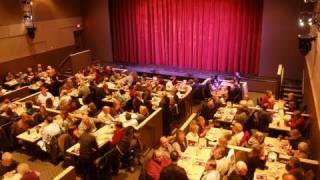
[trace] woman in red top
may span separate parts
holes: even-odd
[[[121,122],[117,122],[115,125],[115,129],[116,128],[113,135],[112,139],[111,144],[114,145],[118,144],[122,139],[124,136],[124,130],[123,126]]]
[[[294,111],[293,116],[289,122],[288,121],[288,126],[292,128],[293,129],[300,129],[298,130],[302,131],[304,127],[305,121],[304,117],[302,116],[300,111],[299,110],[295,110],[297,111]]]

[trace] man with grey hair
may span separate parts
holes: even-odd
[[[228,180],[246,180],[248,179],[247,174],[248,169],[246,163],[242,161],[238,161],[235,166],[235,168],[233,172],[229,175]]]
[[[164,136],[163,135],[160,139],[160,147],[157,149],[162,152],[162,154],[168,158],[170,158],[170,153],[174,151],[173,147],[172,146],[169,142],[168,138]]]

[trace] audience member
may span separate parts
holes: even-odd
[[[193,146],[197,144],[198,144],[199,140],[199,136],[198,134],[199,128],[197,124],[195,123],[191,123],[190,126],[189,131],[186,136],[186,138],[188,145],[193,145]]]
[[[7,152],[6,152],[2,154],[2,157],[0,165],[0,178],[6,174],[6,173],[10,173],[11,171],[15,170],[17,166],[17,162],[14,160],[13,159],[13,155],[11,153]]]
[[[178,130],[177,130],[176,134],[175,141],[172,146],[174,150],[178,152],[179,156],[183,156],[183,152],[186,150],[188,145],[187,140],[186,140],[184,131]]]
[[[25,163],[20,163],[17,167],[17,172],[22,175],[21,179],[19,180],[40,180],[40,173],[36,171],[30,169],[29,165]]]
[[[205,172],[201,179],[202,180],[220,180],[220,173],[216,170],[217,166],[216,162],[213,160],[209,160],[206,162],[205,171]]]
[[[48,93],[48,89],[44,86],[42,86],[40,90],[40,94],[38,95],[37,100],[38,105],[43,105],[45,106],[46,104],[46,100],[49,98],[53,100],[54,97],[53,96],[49,91]]]
[[[235,123],[232,127],[233,136],[232,136],[230,141],[227,143],[231,145],[235,145],[239,146],[244,136],[243,128],[241,124],[239,123]]]
[[[147,174],[151,180],[156,180],[160,179],[160,174],[162,170],[170,164],[170,160],[165,157],[159,150],[154,150],[152,158],[148,161],[147,166],[147,170],[146,168]]]
[[[166,138],[168,137],[162,136],[160,139],[160,147],[157,149],[162,152],[162,154],[168,158],[170,158],[171,151],[172,153],[174,150],[171,144],[170,144],[168,139]]]
[[[182,167],[178,166],[177,161],[178,163],[179,157],[179,156],[178,152],[174,151],[173,150],[170,154],[171,164],[163,169],[160,174],[160,180],[188,180],[188,177],[186,171]]]
[[[90,180],[95,179],[96,171],[94,164],[94,160],[95,160],[97,154],[96,153],[98,149],[98,147],[95,136],[91,135],[90,133],[90,129],[84,129],[84,131],[80,137],[79,142],[80,145],[79,158],[81,173],[83,173],[83,179],[86,180]]]
[[[242,161],[238,161],[235,166],[235,171],[234,169],[230,175],[229,174],[228,180],[250,180],[247,177],[248,168],[247,167],[246,163]]]

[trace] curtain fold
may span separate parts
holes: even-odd
[[[110,0],[110,14],[112,30],[114,60],[118,62],[138,64],[153,64],[192,69],[198,69],[222,72],[239,72],[249,74],[258,74],[259,66],[262,23],[263,0]]]

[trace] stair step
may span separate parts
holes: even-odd
[[[296,99],[295,100],[301,103],[302,101],[302,99],[298,98]],[[283,100],[288,101],[288,98],[286,97],[284,97]]]
[[[300,93],[294,93],[295,96],[296,97],[301,97],[304,96]],[[283,92],[282,94],[286,96],[290,95],[289,94],[289,93],[293,93],[293,92]]]
[[[285,87],[284,89],[283,87],[283,91],[293,92],[302,93],[302,89],[298,88],[300,89],[293,88],[289,88]]]

